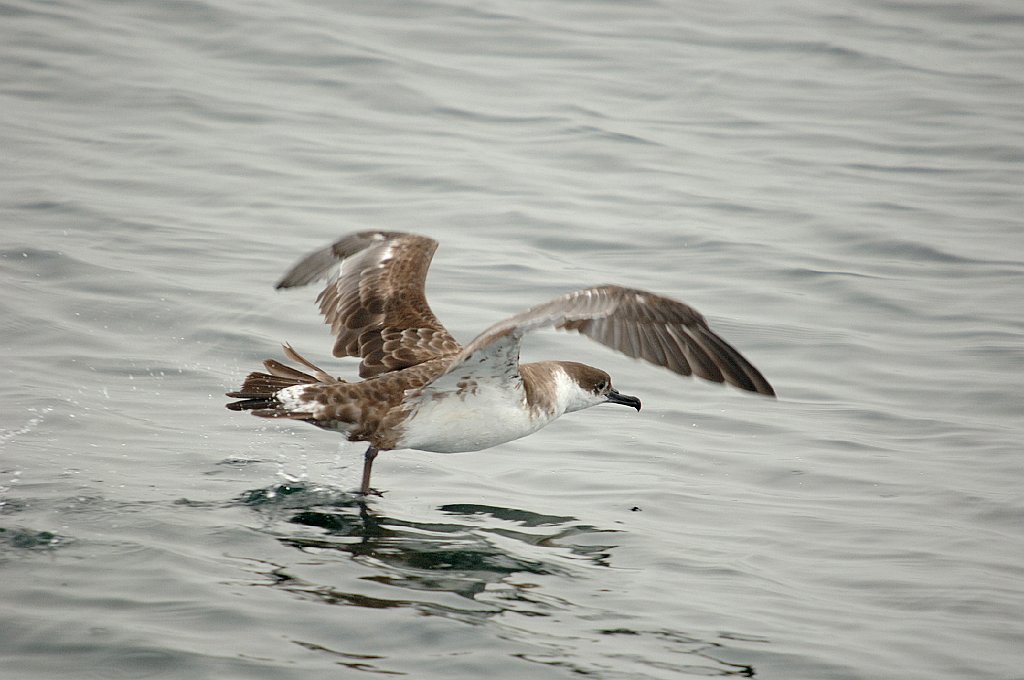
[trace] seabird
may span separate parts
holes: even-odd
[[[709,327],[703,316],[689,305],[649,292],[610,284],[573,291],[494,324],[463,347],[433,314],[425,296],[425,277],[438,242],[422,235],[365,230],[348,236],[303,258],[276,285],[277,290],[329,279],[316,300],[335,337],[334,357],[361,357],[358,383],[333,377],[284,344],[285,356],[309,370],[308,374],[270,358],[264,362],[266,372],[251,372],[226,407],[262,417],[299,420],[344,434],[350,441],[367,442],[360,493],[369,495],[372,463],[380,450],[409,449],[446,453],[481,450],[531,434],[564,414],[608,402],[641,409],[640,399],[616,391],[606,371],[573,361],[519,362],[521,340],[529,332],[546,327],[577,332],[631,357],[640,358],[684,376],[692,375],[774,398],[774,389],[756,368]]]

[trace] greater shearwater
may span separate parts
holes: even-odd
[[[366,231],[349,235],[301,260],[275,286],[288,289],[328,277],[329,281],[316,300],[335,337],[334,356],[361,358],[358,383],[332,376],[284,344],[285,356],[309,370],[309,374],[269,358],[263,363],[267,371],[250,373],[227,407],[262,417],[299,420],[344,434],[351,441],[367,442],[360,493],[369,495],[372,464],[379,451],[399,448],[448,453],[481,450],[531,434],[564,414],[608,402],[641,409],[640,399],[617,392],[605,371],[574,361],[519,362],[520,346],[525,333],[547,327],[580,333],[629,356],[640,358],[684,376],[692,375],[774,398],[774,389],[756,368],[710,328],[702,315],[690,306],[650,292],[607,284],[568,293],[494,324],[463,347],[433,314],[425,296],[425,277],[438,242],[425,236],[396,232]]]

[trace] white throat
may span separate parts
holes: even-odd
[[[584,389],[569,375],[561,367],[557,367],[555,374],[555,400],[556,417],[565,413],[569,413],[591,407],[606,401],[606,396],[596,395],[592,392]]]

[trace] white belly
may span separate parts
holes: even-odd
[[[445,453],[481,450],[528,435],[550,423],[555,418],[546,414],[531,414],[524,406],[520,392],[501,390],[479,390],[476,395],[466,393],[465,398],[451,393],[440,399],[428,399],[416,410],[405,424],[403,434],[395,447]]]

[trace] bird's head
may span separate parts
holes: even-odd
[[[570,412],[587,408],[603,403],[619,404],[632,407],[639,411],[641,407],[641,401],[636,397],[619,393],[612,385],[611,379],[608,373],[600,369],[588,365],[575,362],[558,362],[565,374],[569,388],[573,393],[570,398],[565,412]]]

